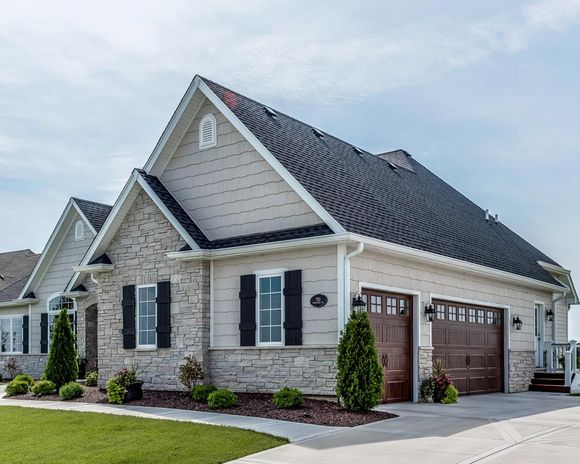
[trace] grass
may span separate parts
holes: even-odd
[[[43,410],[1,406],[0,411],[0,463],[81,463],[120,464],[137,463],[141,464],[167,462],[172,464],[187,463],[221,463],[287,443],[285,439],[255,432],[232,428],[173,421],[79,412]]]

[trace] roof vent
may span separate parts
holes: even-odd
[[[272,109],[266,106],[263,107],[263,108],[265,112],[268,116],[270,116],[274,118],[277,118],[277,113]]]
[[[324,135],[319,129],[313,128],[312,127],[312,131],[318,138],[323,139],[324,139]]]
[[[495,214],[495,223],[498,224],[499,224],[499,215],[497,214]]]
[[[357,155],[361,156],[363,155],[363,151],[359,148],[355,146],[352,147],[352,148],[355,152]]]
[[[485,220],[488,221],[489,221],[489,209],[486,209],[485,212]]]
[[[389,167],[394,171],[397,172],[398,170],[397,168],[393,163],[389,162],[388,163]]]

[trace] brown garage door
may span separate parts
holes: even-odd
[[[411,367],[412,363],[411,354],[412,332],[412,300],[410,296],[387,293],[373,290],[363,289],[363,298],[366,302],[368,315],[375,334],[378,354],[384,373],[384,393],[383,402],[411,401],[412,387]]]
[[[433,301],[436,313],[432,328],[432,337],[434,350],[432,359],[442,361],[460,394],[473,394],[497,392],[502,391],[503,380],[503,312],[499,309],[442,301]]]

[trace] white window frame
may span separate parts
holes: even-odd
[[[55,317],[62,310],[50,310],[50,303],[56,298],[64,297],[61,292],[56,294],[52,295],[48,298],[46,303],[47,307],[48,319],[48,342],[47,349],[50,350],[51,340],[51,327]],[[73,303],[73,309],[67,309],[67,314],[74,316],[72,321],[76,321],[77,315],[77,303],[75,298],[65,297],[71,299]],[[76,332],[74,322],[72,328],[73,333],[76,339],[77,334]]]
[[[22,331],[21,338],[22,336],[21,344],[21,348],[24,344],[24,335],[22,326],[23,324],[23,315],[21,314],[19,315],[15,314],[13,315],[4,315],[0,317],[0,324],[2,320],[10,320],[10,337],[9,342],[10,346],[10,350],[4,352],[0,351],[0,355],[19,354],[23,354],[23,350],[17,351],[14,350],[13,338],[12,335],[14,331],[14,319],[20,319],[21,333]]]
[[[287,270],[287,267],[282,269],[275,269],[255,271],[256,279],[256,346],[261,346],[265,347],[270,346],[285,346],[285,329],[284,331],[285,316],[284,279],[284,275]],[[272,277],[280,277],[281,281],[281,338],[280,342],[261,342],[260,339],[261,326],[260,319],[260,278],[270,278]]]
[[[209,113],[202,117],[200,121],[198,129],[199,143],[199,149],[204,149],[216,146],[217,144],[217,123],[215,118],[213,114]],[[209,120],[212,125],[212,132],[213,138],[209,141],[202,141],[202,130],[204,123]]]
[[[82,220],[78,220],[75,225],[75,241],[80,241],[85,239],[85,225],[83,221]]]
[[[141,285],[137,285],[135,298],[136,308],[135,319],[136,317],[136,345],[137,349],[157,349],[157,333],[155,329],[155,340],[154,344],[139,344],[140,336],[140,325],[139,323],[140,319],[139,290],[143,288],[155,288],[155,327],[157,327],[157,284],[145,284]]]

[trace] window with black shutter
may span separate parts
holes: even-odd
[[[170,281],[164,281],[157,284],[157,295],[156,299],[157,307],[157,325],[156,329],[157,335],[157,348],[167,348],[171,347],[171,318],[170,305],[171,301],[170,286]]]
[[[240,276],[240,290],[239,294],[240,302],[240,321],[239,325],[240,335],[240,346],[254,346],[256,342],[256,277],[254,274]]]
[[[285,345],[302,345],[302,283],[301,270],[293,270],[284,273],[284,300],[285,315],[284,319],[285,341]]]
[[[136,347],[135,302],[135,285],[128,285],[123,287],[123,297],[122,301],[123,317],[123,328],[122,332],[123,336],[123,349],[133,349]]]

